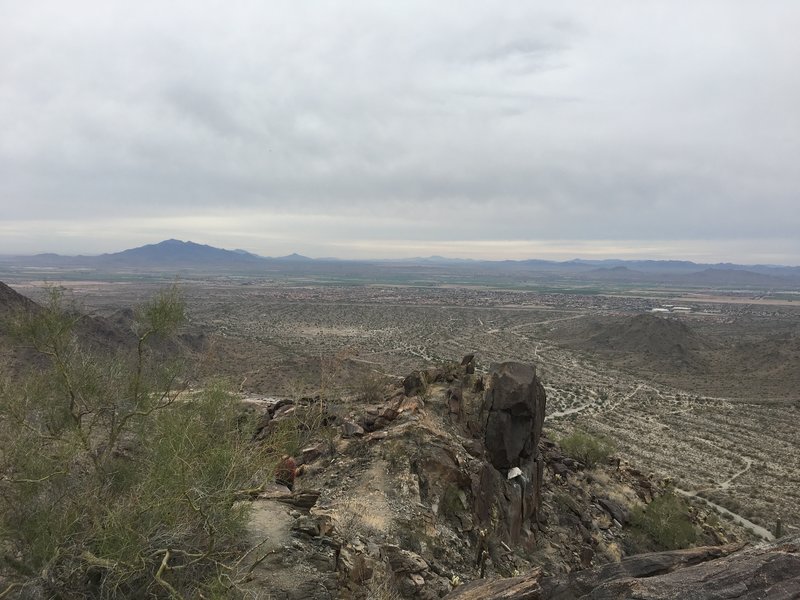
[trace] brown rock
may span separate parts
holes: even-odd
[[[446,374],[441,368],[433,367],[424,371],[425,381],[429,384],[433,383],[437,383],[447,379]]]
[[[424,402],[418,397],[411,397],[403,400],[403,402],[399,405],[398,410],[399,413],[416,412],[424,408]]]
[[[542,599],[539,581],[542,572],[537,569],[526,576],[488,581],[480,580],[457,587],[445,597],[446,599],[469,600],[538,600]]]
[[[422,498],[428,500],[435,496],[442,497],[447,493],[455,490],[469,487],[470,479],[467,473],[462,469],[457,456],[450,447],[436,443],[430,443],[420,452],[416,454],[412,462],[412,469],[419,477],[420,491]]]
[[[592,560],[594,556],[594,551],[591,546],[583,546],[580,551],[580,555],[581,565],[584,568],[590,568]]]

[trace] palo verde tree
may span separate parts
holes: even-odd
[[[61,292],[52,290],[45,305],[19,313],[11,325],[17,339],[37,353],[26,373],[0,371],[0,597],[39,598],[189,597],[232,596],[237,591],[236,558],[245,549],[240,546],[249,504],[240,501],[242,489],[253,490],[272,468],[270,454],[252,444],[252,429],[228,393],[213,385],[191,394],[183,383],[181,361],[174,358],[174,336],[184,319],[184,305],[176,288],[159,293],[136,312],[131,343],[114,350],[93,351],[78,335],[83,317],[67,308]]]

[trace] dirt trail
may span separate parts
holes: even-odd
[[[719,485],[716,489],[725,490],[730,488],[733,482],[737,479],[742,475],[746,473],[752,468],[753,460],[747,457],[743,457],[743,461],[747,464],[744,468],[736,473],[727,480]]]
[[[735,522],[751,531],[758,536],[765,540],[770,541],[775,540],[775,536],[767,529],[756,524],[742,516],[733,512],[726,508],[707,499],[698,497],[696,491],[684,490],[679,488],[675,488],[676,492],[686,497],[693,498],[698,498],[722,514],[730,516]]]
[[[705,498],[698,496],[699,492],[722,490],[728,490],[736,480],[750,470],[754,461],[748,457],[741,457],[745,463],[745,467],[731,476],[729,479],[715,486],[694,490],[687,490],[676,488],[676,492],[684,496],[694,498],[699,498],[714,508],[719,512],[731,516],[734,521],[747,528],[760,537],[768,541],[772,541],[776,538],[769,530],[756,524],[742,516],[728,509]]]
[[[582,405],[561,411],[558,411],[547,415],[546,420],[550,420],[559,418],[570,415],[579,413],[591,407],[598,406],[595,402],[588,402]],[[646,385],[642,383],[637,386],[634,390],[612,405],[609,405],[606,410],[615,410],[621,403],[629,400]]]

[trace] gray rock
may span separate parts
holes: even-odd
[[[484,424],[484,441],[490,460],[497,469],[506,471],[533,457],[536,452],[544,421],[546,396],[543,386],[536,376],[535,367],[513,362],[499,364],[492,373],[490,385],[485,393],[481,414],[481,419]]]
[[[409,574],[416,573],[422,573],[429,568],[428,563],[420,556],[412,552],[402,549],[398,546],[394,545],[383,545],[380,550],[380,554],[382,559],[387,561],[392,572],[396,574],[405,573]]]
[[[606,498],[598,498],[597,502],[607,513],[621,525],[627,524],[630,520],[630,513],[627,509],[612,501]]]
[[[755,600],[759,599],[796,600],[800,597],[800,535],[763,546],[741,549],[741,545],[716,546],[638,555],[626,558],[620,562],[556,577],[543,578],[539,569],[520,577],[488,581],[476,581],[457,588],[445,598],[456,600],[634,600],[667,600],[677,598],[692,600],[726,599]]]
[[[474,515],[479,527],[495,529],[501,540],[515,543],[538,527],[538,516],[540,509],[544,459],[539,456],[538,446],[545,414],[545,392],[532,366],[511,362],[498,365],[491,374],[489,385],[484,395],[477,423],[470,420],[470,427],[483,441],[489,463],[484,463],[470,474]],[[513,468],[519,468],[521,474],[509,481],[505,475]]]
[[[363,427],[351,421],[344,421],[341,426],[342,436],[346,438],[351,437],[360,437],[364,435],[365,431]]]
[[[313,537],[320,535],[320,530],[319,523],[312,517],[305,515],[299,517],[292,525],[293,530]]]

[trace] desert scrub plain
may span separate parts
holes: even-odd
[[[226,375],[246,393],[291,396],[346,392],[353,382],[375,373],[396,378],[416,369],[476,352],[479,371],[486,371],[491,363],[508,359],[535,363],[548,393],[546,436],[563,437],[578,429],[611,440],[618,456],[639,468],[673,480],[679,492],[715,503],[725,519],[740,519],[767,536],[780,518],[787,534],[800,528],[800,435],[795,425],[800,415],[796,362],[798,307],[718,298],[713,302],[680,301],[695,310],[680,320],[688,329],[670,327],[666,334],[630,326],[629,321],[670,300],[662,297],[542,293],[467,287],[359,286],[216,279],[181,284],[194,325],[208,338],[204,369]],[[108,315],[145,297],[160,284],[72,282],[67,285],[87,308]],[[44,292],[39,282],[14,282],[16,289],[35,298]],[[656,343],[665,335],[679,336],[665,348]],[[676,345],[686,352],[673,354]]]

